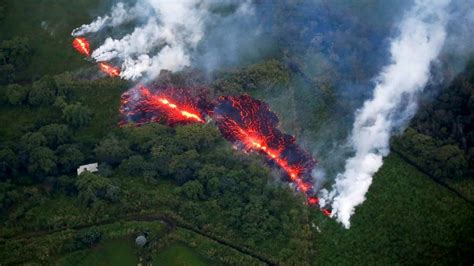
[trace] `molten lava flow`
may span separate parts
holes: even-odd
[[[198,98],[190,95],[188,91],[182,89],[170,88],[161,89],[153,92],[148,88],[142,86],[138,88],[127,92],[122,95],[122,102],[120,110],[123,118],[123,123],[134,122],[140,125],[141,124],[152,122],[160,122],[171,126],[179,124],[198,123],[204,123],[205,121],[198,107]]]
[[[324,215],[329,216],[330,216],[332,212],[328,209],[324,208],[321,209]]]
[[[116,77],[120,76],[121,71],[120,69],[109,64],[104,62],[100,62],[99,65],[100,70],[105,73],[111,77]]]
[[[318,204],[319,204],[319,199],[316,197],[308,197],[308,201],[309,205],[314,206]]]
[[[294,183],[297,189],[305,194],[308,198],[314,193],[312,184],[310,180],[310,173],[316,163],[312,157],[295,143],[295,138],[289,135],[283,133],[277,128],[278,124],[278,119],[275,113],[271,112],[268,105],[247,95],[240,96],[223,96],[218,99],[212,114],[213,119],[217,122],[219,129],[225,138],[244,150],[249,151],[255,151],[264,155],[271,162],[279,166],[286,174],[290,182]]]
[[[78,37],[73,40],[73,47],[80,53],[88,57],[90,56],[90,47],[89,43],[86,39],[82,37]]]

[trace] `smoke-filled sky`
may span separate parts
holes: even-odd
[[[92,57],[98,61],[110,61],[122,67],[122,78],[139,81],[155,79],[162,70],[180,71],[186,68],[196,68],[210,73],[229,67],[243,66],[259,59],[272,57],[280,60],[293,72],[290,87],[277,94],[268,94],[264,97],[272,106],[280,115],[284,126],[298,136],[300,142],[319,159],[320,164],[317,172],[318,186],[325,172],[327,189],[322,190],[323,203],[333,209],[332,215],[346,227],[350,227],[350,217],[364,200],[374,175],[383,164],[383,157],[389,154],[389,138],[404,128],[416,111],[417,97],[430,81],[445,82],[463,68],[465,62],[472,53],[474,37],[474,1],[456,0],[402,0],[398,1],[350,0],[239,1],[235,0],[216,1],[194,0],[173,1],[161,0],[118,1],[101,16],[73,31],[73,36],[93,37],[95,47]],[[450,70],[451,76],[433,72],[434,64]]]

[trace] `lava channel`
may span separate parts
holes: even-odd
[[[122,125],[129,122],[133,122],[139,125],[146,123],[156,122],[165,124],[171,126],[193,123],[204,123],[205,121],[198,107],[198,99],[190,94],[187,90],[175,88],[170,88],[160,89],[153,92],[147,87],[142,86],[126,92],[122,95],[120,111],[122,116]]]

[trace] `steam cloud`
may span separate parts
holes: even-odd
[[[121,78],[135,80],[141,78],[154,78],[164,69],[172,71],[178,71],[191,65],[194,53],[203,39],[207,30],[212,28],[210,24],[219,25],[216,21],[224,18],[213,12],[217,5],[224,5],[233,11],[231,16],[244,18],[253,14],[252,6],[249,2],[235,3],[231,1],[225,1],[221,3],[215,3],[211,1],[192,0],[178,1],[139,0],[132,8],[121,2],[112,8],[110,15],[99,17],[90,24],[83,25],[72,32],[72,36],[79,36],[98,32],[108,27],[116,27],[132,21],[136,24],[132,31],[119,38],[108,37],[93,53],[91,57],[97,61],[120,61],[122,71]]]
[[[315,55],[303,59],[299,67],[304,75],[316,81],[327,78],[341,90],[337,96],[345,98],[345,102],[352,105],[346,109],[349,115],[366,97],[365,90],[370,78],[374,76],[382,65],[386,65],[375,79],[375,86],[371,99],[367,100],[356,113],[348,143],[354,155],[345,161],[345,169],[337,175],[331,190],[321,190],[321,205],[332,205],[332,215],[346,227],[350,228],[350,218],[356,207],[362,203],[371,184],[373,176],[383,164],[383,158],[389,154],[389,140],[391,135],[405,126],[416,111],[416,97],[424,88],[430,77],[430,65],[441,55],[449,54],[452,61],[442,63],[463,67],[468,54],[474,50],[470,45],[474,40],[474,2],[461,0],[415,0],[412,7],[398,24],[400,14],[413,0],[377,2],[367,7],[368,14],[375,14],[366,20],[364,10],[354,16],[346,16],[349,4],[304,0],[293,3],[286,1],[191,0],[175,1],[147,0],[134,0],[135,4],[123,0],[112,8],[108,15],[99,17],[90,24],[83,25],[72,32],[72,36],[95,35],[99,40],[102,30],[113,36],[101,41],[101,45],[94,47],[92,58],[98,61],[109,61],[120,64],[123,78],[132,80],[154,78],[164,69],[178,71],[190,66],[213,70],[234,61],[239,62],[253,51],[259,53],[266,47],[256,36],[270,35],[284,51],[289,51],[290,65],[298,63],[301,54],[317,52],[318,57],[326,60],[315,60]],[[347,132],[334,126],[328,135],[319,135],[313,138],[331,158],[326,158],[327,164],[315,169],[315,187],[319,188],[324,185],[324,177],[334,176],[342,168],[346,149],[345,145],[333,145],[344,151],[327,152],[335,131]],[[391,40],[389,54],[385,48],[385,40],[390,34],[393,22],[397,24],[399,34]],[[295,83],[302,96],[306,94],[300,83]],[[300,96],[303,100],[298,103],[310,107],[306,97]],[[381,23],[389,25],[379,28],[371,26]],[[303,126],[307,113],[299,118]],[[359,68],[366,70],[360,78]],[[359,80],[363,80],[362,84],[351,86]],[[333,118],[342,119],[338,112]],[[390,53],[390,62],[384,61]],[[290,108],[282,103],[283,108]]]
[[[371,185],[373,176],[383,164],[383,158],[389,154],[389,142],[390,136],[413,116],[416,110],[416,96],[425,86],[429,79],[431,62],[436,59],[443,47],[446,37],[446,32],[445,28],[448,18],[446,10],[449,4],[450,0],[417,0],[412,8],[405,16],[399,26],[399,36],[392,40],[390,49],[391,63],[385,67],[377,77],[373,97],[365,102],[362,108],[357,111],[350,138],[350,144],[356,152],[354,156],[346,160],[344,172],[337,175],[332,192],[322,191],[326,200],[332,200],[332,215],[348,229],[350,225],[350,216],[354,213],[355,207],[361,204],[365,199],[365,195]]]

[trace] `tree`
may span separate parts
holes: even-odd
[[[0,84],[7,84],[11,82],[15,79],[15,68],[13,65],[9,64],[0,64]],[[0,53],[0,57],[1,59],[1,55]]]
[[[92,228],[85,231],[80,231],[76,236],[74,240],[74,249],[82,249],[91,247],[96,244],[99,243],[102,238],[102,232],[96,229],[97,228]]]
[[[460,178],[466,176],[467,170],[468,162],[462,150],[458,146],[454,145],[445,145],[438,149],[434,155],[436,162],[434,166],[434,175],[447,178]]]
[[[118,164],[124,159],[130,156],[131,152],[129,148],[129,144],[126,141],[117,139],[117,138],[112,136],[104,139],[96,146],[95,151],[98,160],[111,164]]]
[[[204,197],[204,192],[203,185],[197,180],[193,180],[185,183],[181,188],[182,193],[189,199],[194,200],[203,199]]]
[[[108,177],[112,176],[113,172],[113,168],[108,164],[104,162],[103,162],[99,164],[98,169],[98,175],[102,176],[103,177]]]
[[[63,110],[63,119],[70,125],[74,128],[78,129],[88,125],[91,120],[91,113],[90,109],[86,107],[81,105],[80,103],[75,103],[77,104],[71,104],[66,106]]]
[[[0,182],[0,209],[2,210],[6,210],[14,204],[17,203],[21,196],[16,187],[9,182],[5,182]]]
[[[19,160],[17,156],[12,150],[8,148],[3,148],[5,149],[0,149],[0,179],[2,180],[6,178],[10,177],[17,171],[19,164]]]
[[[48,146],[52,148],[54,148],[71,140],[72,136],[72,134],[67,125],[59,124],[49,124],[51,125],[47,125],[40,128],[39,131],[41,133],[46,137]]]
[[[194,179],[197,171],[201,166],[199,159],[199,155],[196,150],[190,150],[181,154],[175,155],[171,158],[169,165],[169,171],[171,175],[173,175],[174,179],[180,183],[184,183],[189,180]]]
[[[32,54],[32,50],[29,45],[29,41],[27,38],[15,37],[13,39],[4,41],[0,44],[0,51],[5,54],[5,64],[11,64],[18,68],[22,68],[26,66],[29,62]]]
[[[6,13],[5,11],[5,7],[4,6],[0,6],[0,20],[1,22],[4,18]]]
[[[53,106],[62,110],[63,109],[67,106],[67,103],[64,97],[63,96],[59,96],[58,98],[57,96],[54,102]]]
[[[184,146],[188,150],[195,149],[199,151],[211,147],[219,138],[219,134],[216,128],[209,125],[205,125],[196,124],[192,125],[178,127],[176,129],[176,142]]]
[[[134,176],[138,176],[142,174],[144,170],[148,169],[148,164],[142,156],[138,155],[134,155],[129,158],[122,161],[119,168],[124,172],[129,175]]]
[[[58,96],[65,97],[69,96],[70,93],[72,88],[76,87],[75,82],[71,73],[70,72],[66,72],[59,75],[54,76],[54,82],[56,90],[56,95]]]
[[[173,130],[166,126],[159,124],[154,123],[150,124],[147,124],[140,127],[128,127],[124,128],[126,138],[130,143],[131,148],[136,151],[140,153],[149,153],[151,150],[153,145],[157,143],[161,143],[166,142],[172,137]]]
[[[29,91],[27,87],[21,86],[17,84],[12,84],[7,86],[6,91],[6,95],[9,103],[13,105],[19,105],[25,103],[28,98],[28,95]]]
[[[32,87],[29,93],[28,99],[28,103],[33,106],[41,106],[50,105],[54,103],[55,97],[55,89],[51,83],[46,79],[44,78],[39,81],[34,82]]]
[[[29,174],[39,177],[43,177],[56,171],[56,161],[57,159],[52,150],[48,148],[44,147],[36,147],[30,152],[28,160],[28,164],[27,168]]]
[[[99,176],[89,172],[85,170],[78,178],[76,182],[76,186],[79,192],[79,198],[81,202],[88,206],[100,200],[106,200],[110,202],[115,202],[119,200],[119,196],[120,190],[117,186],[114,186],[110,180],[104,177]]]
[[[23,149],[27,151],[30,151],[37,147],[44,146],[47,144],[47,140],[45,136],[39,132],[29,132],[22,136],[20,140],[20,143]]]
[[[58,147],[56,151],[57,156],[59,165],[61,170],[66,173],[70,172],[75,169],[84,162],[84,158],[85,159],[83,154],[76,146],[72,145],[65,144]]]

